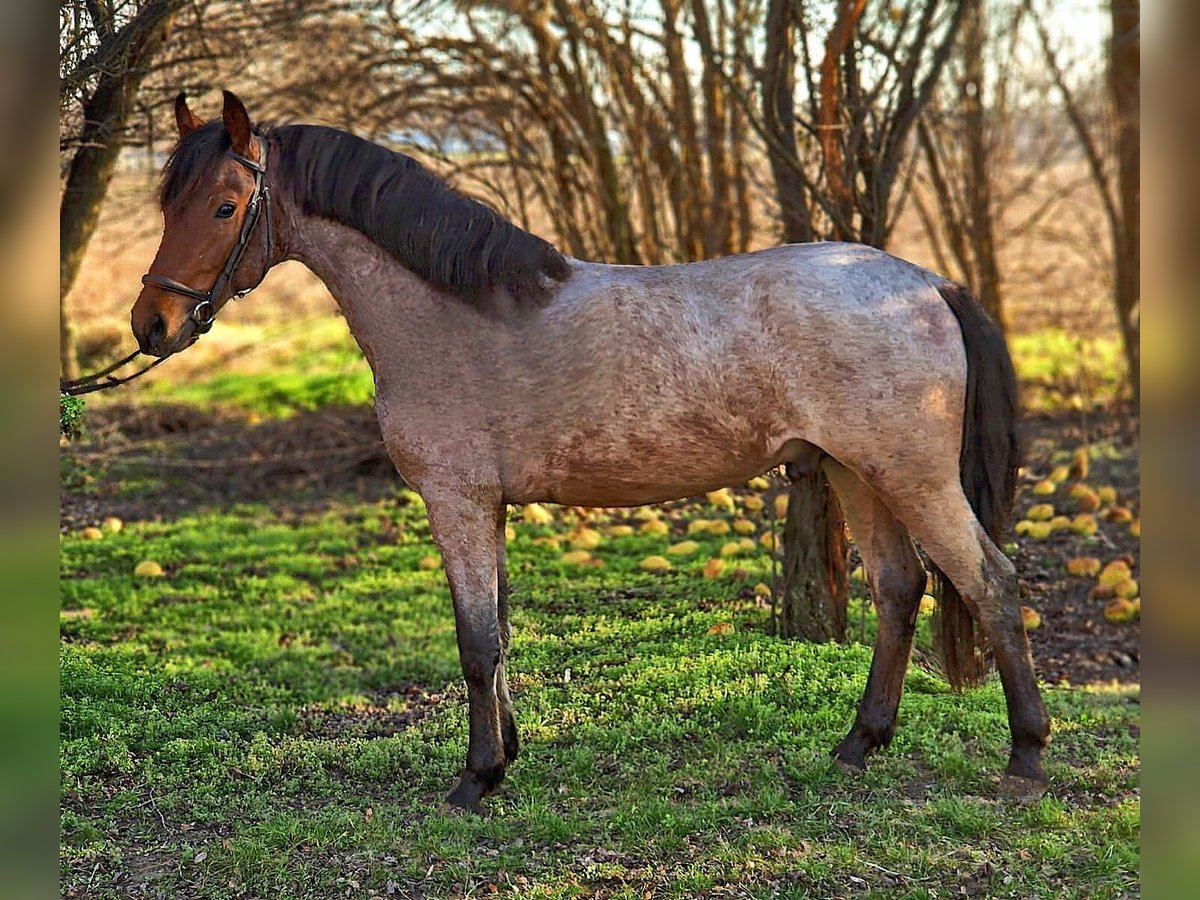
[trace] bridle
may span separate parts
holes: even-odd
[[[233,152],[232,157],[252,172],[254,185],[238,238],[213,286],[206,292],[193,288],[167,276],[147,273],[140,280],[145,285],[150,285],[197,300],[187,315],[196,327],[186,346],[211,329],[223,294],[230,285],[234,273],[240,263],[260,218],[265,218],[265,255],[263,273],[252,287],[230,293],[234,299],[239,299],[258,287],[266,277],[274,252],[274,237],[271,219],[270,191],[266,184],[267,140],[259,138],[260,162]],[[73,380],[60,380],[60,391],[74,396],[117,386],[133,380],[167,359],[171,352],[128,376],[120,377],[111,374],[140,355],[140,349],[98,372]]]
[[[189,310],[188,317],[196,326],[195,334],[205,334],[212,326],[224,292],[229,287],[234,273],[242,258],[260,218],[265,218],[265,244],[266,252],[263,273],[253,286],[239,291],[232,291],[232,298],[239,299],[258,287],[265,278],[273,256],[274,240],[271,218],[270,192],[266,184],[267,140],[259,139],[260,162],[233,152],[232,157],[252,172],[254,179],[254,186],[238,238],[213,286],[206,292],[193,288],[167,276],[148,273],[142,276],[142,283],[195,299],[197,303]]]

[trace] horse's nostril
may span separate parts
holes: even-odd
[[[166,334],[166,326],[165,321],[162,316],[156,314],[151,318],[148,334],[148,344],[150,349],[155,350],[159,349]]]

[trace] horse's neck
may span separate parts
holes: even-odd
[[[428,380],[430,369],[458,365],[469,369],[478,368],[481,360],[493,360],[501,350],[505,329],[469,305],[453,301],[405,268],[394,257],[356,230],[324,218],[298,215],[290,219],[287,255],[305,264],[324,283],[341,308],[351,330],[376,373],[412,388],[414,380]]]

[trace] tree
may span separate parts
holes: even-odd
[[[931,1],[870,8],[861,0],[837,0],[830,17],[804,0],[770,0],[765,20],[760,84],[761,116],[756,119],[774,175],[784,240],[834,239],[886,246],[899,208],[893,205],[915,123],[930,99],[953,46],[963,13],[963,4]],[[800,476],[788,489],[780,625],[784,635],[820,639],[843,639],[848,591],[846,564],[848,546],[842,510],[820,470]],[[794,100],[797,83],[803,88],[804,103]],[[814,45],[822,48],[819,63],[811,56]],[[824,23],[824,39],[813,39]]]
[[[129,0],[123,3],[73,2],[60,5],[60,42],[64,60],[60,74],[60,115],[76,99],[79,103],[79,129],[60,202],[60,376],[68,379],[77,375],[73,335],[64,302],[77,274],[86,247],[94,232],[134,106],[134,97],[184,0]]]
[[[1047,68],[1063,103],[1065,113],[1084,156],[1093,185],[1099,197],[1108,226],[1112,271],[1112,298],[1123,341],[1130,385],[1136,400],[1140,395],[1140,57],[1140,0],[1110,0],[1111,31],[1108,49],[1108,95],[1114,126],[1107,140],[1101,125],[1091,122],[1069,81],[1057,47],[1053,43],[1043,17],[1032,0],[1025,0],[1026,9],[1033,21]],[[1108,159],[1115,159],[1115,175]]]

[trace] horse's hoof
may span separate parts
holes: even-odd
[[[478,803],[473,806],[464,806],[449,797],[439,806],[439,812],[443,815],[455,818],[484,817],[487,813],[486,809]]]
[[[1030,804],[1036,802],[1044,796],[1050,786],[1044,781],[1011,774],[1005,774],[1000,781],[999,792],[1003,798],[1022,804]]]
[[[485,811],[480,804],[486,793],[481,785],[475,780],[464,776],[446,798],[442,808],[444,812],[457,815],[466,814],[483,815]]]
[[[839,769],[848,774],[859,774],[866,770],[866,755],[867,751],[862,741],[851,735],[844,740],[830,753]]]
[[[834,761],[836,768],[842,773],[847,776],[856,777],[861,776],[866,770],[865,764],[858,764],[854,762],[845,760],[839,756],[835,756]]]

